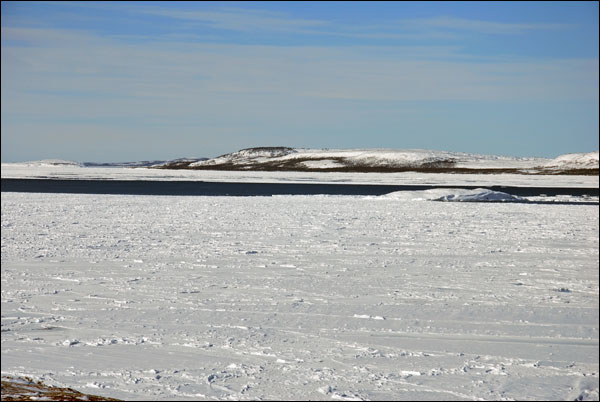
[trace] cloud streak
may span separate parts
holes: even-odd
[[[2,75],[12,77],[2,86],[8,91],[23,88],[51,91],[84,91],[121,96],[147,97],[151,99],[183,99],[212,96],[232,96],[242,93],[261,95],[267,93],[293,97],[309,97],[339,99],[399,101],[442,100],[513,101],[522,100],[598,100],[598,59],[513,60],[500,62],[491,60],[484,62],[448,58],[451,48],[433,48],[428,51],[418,47],[308,47],[260,46],[256,45],[151,43],[134,46],[74,31],[70,36],[65,30],[21,29],[6,28],[7,36],[28,41],[27,47],[4,46]]]
[[[431,28],[456,31],[465,31],[486,34],[514,35],[524,33],[528,31],[561,30],[572,28],[572,25],[566,24],[544,23],[511,23],[459,18],[454,17],[440,16],[440,17],[421,19],[405,20],[404,24],[411,27],[424,29],[425,28]]]
[[[325,21],[321,20],[299,19],[276,13],[244,9],[223,9],[219,11],[210,11],[180,10],[157,7],[145,7],[143,8],[135,8],[137,12],[180,20],[193,21],[207,25],[213,28],[240,31],[284,31],[301,32],[303,28],[323,26],[329,24]]]
[[[464,32],[475,32],[485,34],[514,35],[524,33],[528,31],[561,30],[568,29],[573,26],[566,24],[525,22],[521,23],[500,22],[444,16],[425,18],[404,19],[393,22],[383,22],[377,25],[348,25],[322,19],[302,19],[294,18],[284,13],[276,13],[258,9],[222,8],[218,10],[210,11],[184,10],[152,6],[148,6],[141,8],[131,8],[132,12],[136,12],[201,24],[217,29],[247,32],[284,32],[309,35],[325,35],[351,37],[367,39],[394,39],[457,38],[457,33]]]

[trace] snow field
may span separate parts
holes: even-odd
[[[360,400],[389,400],[526,399],[549,400],[598,399],[598,284],[599,212],[597,206],[428,202],[385,197],[311,196],[244,197],[175,197],[2,193],[2,374],[28,376],[84,392],[131,400],[267,399]]]
[[[2,163],[1,168],[2,178],[23,178],[80,179],[109,180],[194,181],[282,183],[334,183],[412,185],[477,186],[485,187],[498,185],[511,186],[552,187],[599,187],[599,176],[549,175],[496,174],[461,174],[405,172],[401,173],[360,173],[330,172],[224,171],[172,170],[141,168],[82,167],[74,164],[55,165],[19,163]],[[316,161],[320,163],[333,163],[333,161],[327,162]],[[481,168],[490,168],[487,164]]]

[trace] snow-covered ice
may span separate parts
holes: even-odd
[[[257,171],[179,170],[153,169],[147,168],[99,167],[84,167],[76,165],[57,165],[22,163],[1,163],[1,178],[95,179],[100,180],[137,180],[172,181],[176,180],[199,181],[275,183],[318,183],[363,184],[415,185],[474,186],[520,186],[543,187],[598,187],[600,182],[598,175],[543,175],[503,174],[461,174],[405,172],[399,173],[359,173],[335,172]]]
[[[553,400],[598,399],[599,340],[599,211],[597,205],[541,205],[522,203],[457,203],[425,201],[441,195],[432,193],[370,197],[330,196],[225,197],[178,197],[2,193],[2,374],[25,376],[88,393],[132,400],[264,399],[361,400]]]

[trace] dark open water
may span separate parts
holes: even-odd
[[[283,195],[381,195],[396,191],[415,191],[439,188],[455,188],[474,189],[482,186],[397,185],[336,184],[294,183],[244,183],[189,181],[137,181],[115,180],[66,180],[44,179],[15,179],[1,178],[1,192],[69,193],[84,194],[116,194],[139,195],[218,196],[260,196]],[[598,188],[519,187],[511,186],[486,186],[489,190],[499,191],[522,197],[545,195],[599,196]]]

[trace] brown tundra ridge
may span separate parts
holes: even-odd
[[[310,172],[339,172],[362,173],[396,173],[407,172],[430,173],[471,174],[516,174],[539,175],[599,175],[599,168],[575,168],[569,167],[561,168],[540,166],[525,169],[512,167],[500,168],[469,168],[456,166],[459,161],[451,157],[444,158],[424,159],[413,163],[395,162],[370,164],[369,162],[358,161],[342,156],[325,156],[321,157],[316,155],[306,156],[301,154],[297,157],[286,157],[297,152],[294,148],[284,147],[255,147],[220,156],[212,163],[206,163],[191,165],[196,161],[182,160],[176,160],[153,167],[159,169],[221,170],[230,171],[287,171]],[[330,167],[309,167],[307,163],[325,161],[332,163]],[[247,157],[241,160],[236,157],[241,154]],[[261,160],[255,159],[252,155],[261,156]],[[285,160],[280,158],[286,156]]]

